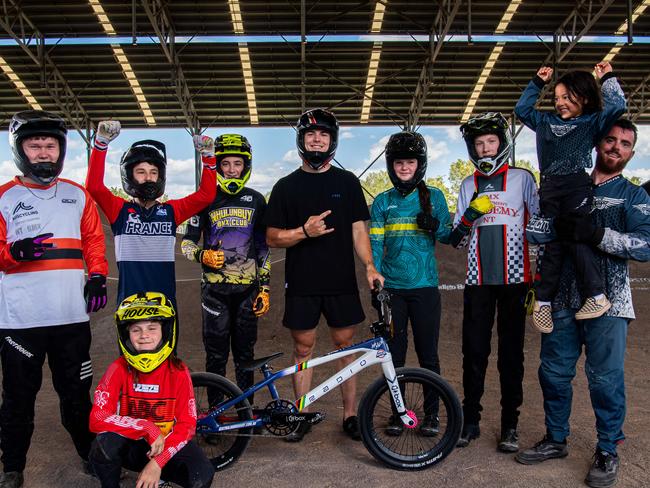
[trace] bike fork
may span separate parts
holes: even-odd
[[[397,414],[405,427],[411,429],[417,427],[418,421],[416,414],[412,410],[408,410],[401,391],[392,359],[387,360],[389,361],[382,362],[381,366],[391,395],[391,398]]]

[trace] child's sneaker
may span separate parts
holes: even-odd
[[[535,301],[533,309],[533,325],[542,333],[548,333],[552,332],[553,328],[552,311],[550,305],[541,305],[539,301]]]
[[[587,298],[585,302],[578,312],[575,315],[576,320],[585,320],[597,318],[606,313],[611,307],[611,303],[605,295],[601,295],[600,298],[591,297]]]

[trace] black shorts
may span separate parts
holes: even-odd
[[[361,322],[366,318],[359,298],[358,294],[303,296],[285,296],[285,307],[283,321],[283,325],[292,330],[307,330],[314,329],[318,324],[321,313],[325,316],[329,327],[336,328],[343,328],[355,325]]]

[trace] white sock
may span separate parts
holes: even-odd
[[[541,308],[541,306],[551,306],[551,302],[549,301],[542,301],[538,300],[537,302]]]
[[[605,297],[605,295],[601,293],[601,294],[596,295],[593,297],[595,300],[599,300]]]

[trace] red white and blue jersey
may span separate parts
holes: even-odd
[[[479,195],[488,195],[494,207],[490,212],[475,221],[470,234],[466,281],[466,285],[499,285],[531,282],[532,278],[531,274],[528,247],[525,237],[525,228],[530,216],[539,212],[539,203],[536,185],[533,175],[525,169],[504,165],[500,170],[488,177],[477,171],[463,180],[460,190],[454,222],[454,226],[458,225],[475,192]]]
[[[91,155],[86,185],[87,188],[109,220],[115,238],[115,256],[119,271],[118,295],[117,299],[118,303],[132,294],[145,291],[153,291],[163,293],[175,301],[175,247],[177,226],[204,208],[216,197],[216,172],[204,167],[200,186],[198,191],[184,198],[155,204],[153,207],[146,209],[133,201],[127,201],[113,194],[103,183],[106,149],[95,146]]]

